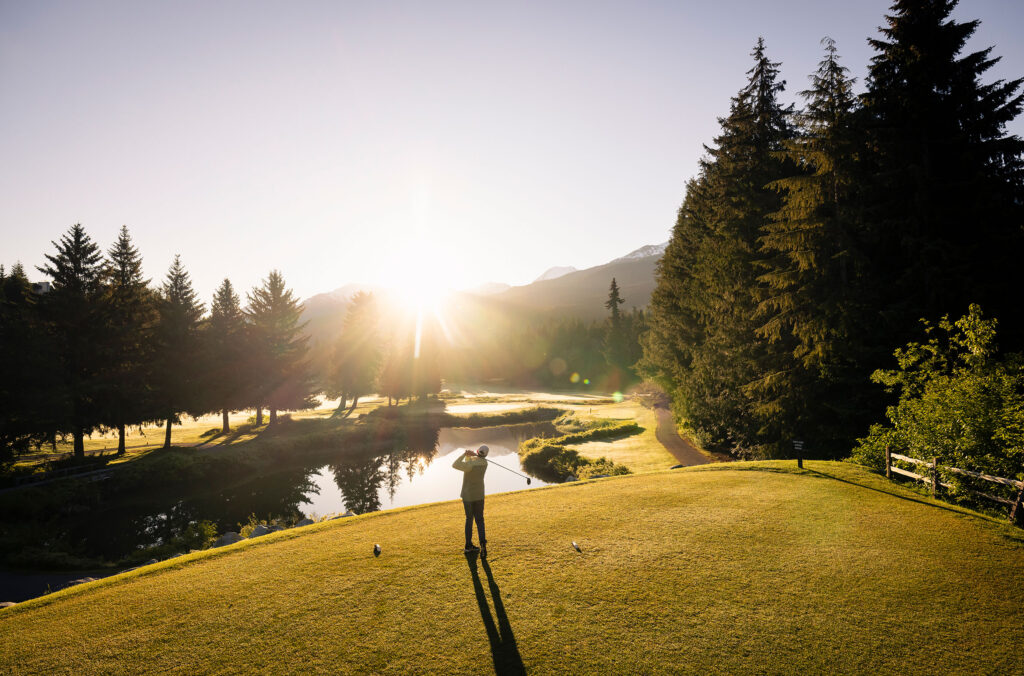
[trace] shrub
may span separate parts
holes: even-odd
[[[996,359],[996,320],[985,319],[977,305],[972,305],[967,315],[953,323],[944,317],[936,328],[924,321],[927,343],[913,342],[895,352],[898,369],[876,371],[871,378],[899,396],[898,404],[887,408],[888,425],[873,425],[866,437],[859,440],[853,455],[855,461],[877,468],[884,466],[884,452],[887,445],[895,452],[926,460],[939,456],[939,463],[1010,478],[1024,479],[1024,358],[1018,354]],[[956,488],[962,485],[963,479],[956,474],[943,477]]]

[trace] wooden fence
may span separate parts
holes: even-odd
[[[930,462],[895,453],[886,447],[886,477],[891,480],[893,473],[918,480],[930,485],[932,497],[937,497],[940,488],[953,488],[951,484],[940,481],[939,469],[953,473],[1011,487],[1018,488],[1016,498],[1012,500],[981,491],[966,489],[970,493],[1010,506],[1009,518],[1013,523],[1024,527],[1024,482],[939,464],[937,456]],[[914,464],[923,467],[927,473],[923,475],[893,465],[893,460]]]

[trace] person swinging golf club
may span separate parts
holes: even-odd
[[[482,558],[486,558],[486,542],[484,519],[484,477],[488,464],[486,457],[489,451],[487,445],[481,445],[475,452],[468,449],[453,462],[453,468],[464,473],[461,493],[465,514],[465,554],[479,552]],[[472,541],[472,530],[475,519],[480,547],[475,546]]]

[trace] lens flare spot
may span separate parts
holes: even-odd
[[[580,381],[580,374],[573,372],[570,377],[570,382],[574,384],[579,383]]]
[[[613,395],[613,400],[617,403],[621,403],[624,399],[624,395],[620,392],[616,391]]]
[[[587,378],[586,377],[583,381],[584,386],[585,385],[589,385],[590,384],[590,380]]]
[[[567,369],[567,365],[564,359],[557,357],[550,361],[549,367],[553,375],[558,376],[564,373]]]

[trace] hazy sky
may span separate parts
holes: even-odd
[[[862,80],[871,52],[867,44],[890,4],[887,0],[608,2],[140,2],[0,1],[0,262],[37,266],[66,228],[80,221],[105,250],[125,223],[144,255],[147,276],[161,280],[174,254],[179,252],[205,302],[225,275],[244,291],[276,267],[302,298],[352,282],[386,283],[433,275],[458,288],[489,281],[526,283],[552,265],[592,266],[668,238],[685,186],[731,97],[743,84],[755,38],[765,36],[769,57],[781,62],[791,100],[821,57],[820,37],[835,37],[845,64]],[[956,16],[983,22],[970,48],[992,46],[1003,59],[991,77],[1024,77],[1024,2],[964,0]],[[1010,129],[1024,135],[1020,119]]]

